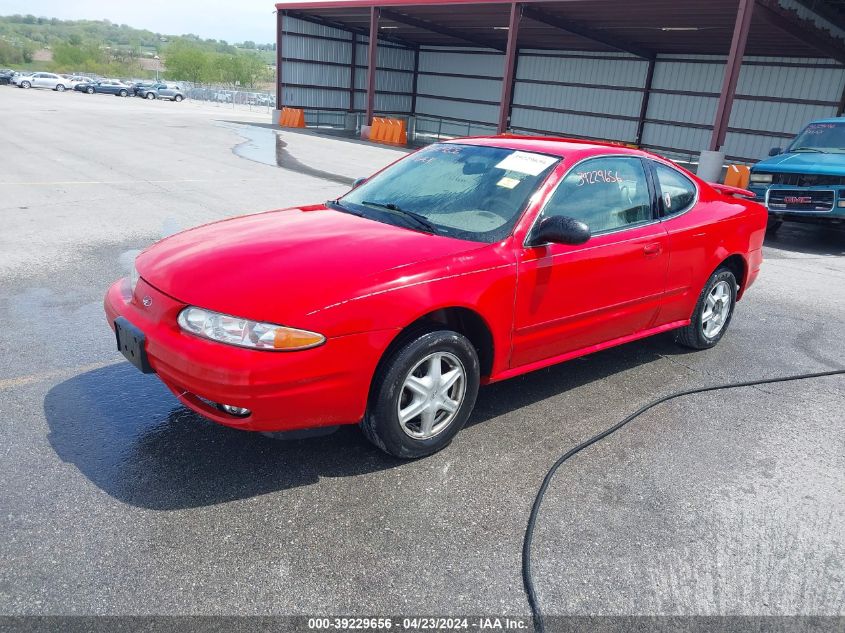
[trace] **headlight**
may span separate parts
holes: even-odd
[[[135,289],[140,278],[140,276],[134,263],[134,261],[131,268],[129,279],[130,279],[130,286],[131,292],[134,296]]]
[[[275,351],[291,351],[308,349],[325,343],[325,337],[316,333],[269,323],[257,322],[189,306],[180,312],[177,319],[179,326],[185,331],[195,335],[219,342],[253,349]]]
[[[768,184],[772,183],[773,178],[773,174],[761,173],[756,173],[752,172],[750,175],[750,183]]]

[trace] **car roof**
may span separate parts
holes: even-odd
[[[442,142],[449,143],[479,145],[541,153],[558,156],[585,155],[600,153],[614,153],[641,156],[652,156],[650,153],[628,147],[620,143],[603,142],[599,141],[552,137],[505,135],[472,137],[454,139]]]
[[[811,121],[811,124],[816,123],[845,123],[845,117],[836,117],[832,118],[822,119]]]

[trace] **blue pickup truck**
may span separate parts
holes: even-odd
[[[823,223],[845,223],[845,117],[814,121],[808,124],[786,149],[773,148],[769,158],[752,166],[749,188],[769,210],[769,230],[777,230],[784,221]]]

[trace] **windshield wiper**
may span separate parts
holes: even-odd
[[[339,202],[339,200],[328,200],[325,204],[329,208],[360,217],[367,217],[362,213],[354,210],[347,207]]]
[[[417,213],[403,209],[392,203],[382,203],[371,201],[363,201],[362,204],[369,206],[387,210],[412,220],[421,228],[428,232],[434,233],[438,232],[436,226],[423,216]]]
[[[822,150],[817,148],[809,147],[801,147],[789,150],[791,152],[801,152],[801,151],[821,153],[826,153]]]

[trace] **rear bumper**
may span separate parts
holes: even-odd
[[[186,306],[140,280],[134,297],[130,295],[128,281],[124,279],[112,285],[105,296],[104,305],[110,327],[117,316],[123,316],[143,331],[146,337],[146,350],[150,364],[158,376],[185,406],[220,424],[254,431],[281,431],[358,422],[364,414],[371,379],[383,351],[396,334],[394,329],[330,338],[320,347],[297,352],[273,352],[249,350],[206,340],[181,331],[176,322],[176,315]],[[250,409],[248,417],[231,416],[209,403],[225,404]],[[142,305],[145,297],[149,306]]]

